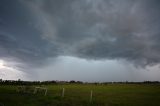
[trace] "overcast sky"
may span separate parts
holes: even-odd
[[[156,80],[160,81],[160,0],[0,0],[0,78],[5,79],[39,80],[77,80],[94,82],[92,81],[142,81],[149,80],[153,81]]]

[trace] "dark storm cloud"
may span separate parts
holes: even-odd
[[[50,57],[54,57],[62,55],[79,57],[89,59],[98,59],[102,60],[109,59],[122,59],[130,61],[140,65],[148,65],[155,64],[160,62],[160,29],[159,31],[160,25],[160,2],[157,0],[89,0],[47,0],[11,1],[5,0],[1,0],[0,9],[0,49],[3,50],[0,54],[2,57],[7,54],[9,56],[16,57],[21,60],[25,63],[35,64],[41,62]]]
[[[17,1],[15,1],[1,0],[0,9],[0,22],[3,24],[0,24],[0,51],[1,49],[0,54],[1,59],[3,57],[16,58],[16,60],[18,60],[23,63],[27,63],[29,65],[34,65],[42,63],[41,61],[46,58],[53,55],[56,55],[56,48],[53,43],[51,46],[47,41],[41,38],[40,33],[32,24],[33,23],[34,25],[34,23],[33,19],[28,10],[21,2]]]

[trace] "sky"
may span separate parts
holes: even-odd
[[[65,81],[76,80],[94,82],[121,81],[160,81],[160,0],[0,0],[0,78],[4,79],[13,80],[21,79],[24,80],[67,80]]]

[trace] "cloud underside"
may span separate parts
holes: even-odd
[[[30,65],[44,64],[45,60],[51,57],[64,56],[70,56],[82,58],[92,60],[121,59],[129,61],[139,66],[143,66],[157,64],[160,62],[160,35],[159,37],[160,31],[160,14],[159,12],[160,8],[160,4],[158,0],[140,0],[142,1],[136,0],[84,0],[63,0],[59,1],[51,0],[15,1],[11,3],[2,0],[5,5],[0,7],[1,8],[0,13],[2,13],[0,16],[0,57],[6,57],[15,58],[25,64]]]

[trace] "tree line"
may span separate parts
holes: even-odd
[[[75,81],[74,80],[68,81],[60,81],[56,80],[48,81],[23,81],[19,79],[17,80],[4,80],[0,79],[0,85],[43,85],[58,84],[91,84],[100,85],[115,84],[160,84],[160,82],[158,81],[150,81],[136,82],[131,82],[127,81],[121,82],[112,82],[114,81],[110,82],[89,82]]]

